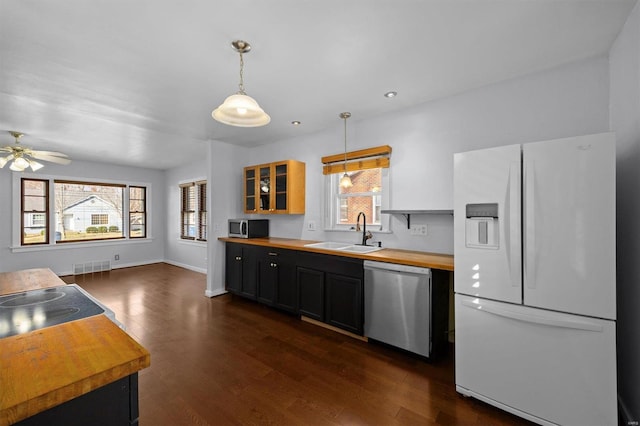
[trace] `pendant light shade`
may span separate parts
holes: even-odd
[[[234,48],[240,55],[240,80],[238,92],[226,98],[222,104],[212,112],[212,116],[215,120],[228,125],[240,127],[257,127],[266,125],[270,122],[270,118],[252,97],[248,96],[244,91],[243,72],[244,65],[243,54],[249,52],[252,47],[246,42],[241,40],[237,40],[231,43]]]
[[[353,184],[350,177],[347,173],[346,167],[347,157],[347,119],[351,116],[351,112],[343,112],[338,116],[344,120],[344,144],[345,148],[344,165],[344,174],[340,180],[339,185],[344,188],[349,188],[353,186]]]
[[[216,120],[222,123],[234,126],[243,127],[257,127],[266,125],[270,122],[270,118],[252,97],[245,94],[238,93],[230,96],[225,99],[224,103],[217,108],[212,113],[212,117]]]

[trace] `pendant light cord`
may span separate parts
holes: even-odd
[[[244,92],[243,73],[244,62],[243,59],[243,52],[241,51],[239,52],[240,56],[240,73],[239,71],[240,77],[239,90],[239,94],[246,95],[245,90]]]
[[[345,116],[344,119],[344,147],[345,145],[344,153],[344,172],[346,173],[347,152],[347,116]]]

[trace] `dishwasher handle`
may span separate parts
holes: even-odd
[[[428,268],[406,265],[375,261],[365,260],[363,264],[365,270],[377,270],[397,272],[404,273],[409,273],[423,275],[430,275],[430,269]]]

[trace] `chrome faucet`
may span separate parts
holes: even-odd
[[[366,216],[364,212],[359,212],[356,222],[356,231],[359,232],[360,230],[360,225],[359,223],[361,215],[363,218],[363,230],[362,241],[361,245],[366,246],[367,244],[366,245],[367,240],[373,238],[373,236],[370,232],[366,230]]]

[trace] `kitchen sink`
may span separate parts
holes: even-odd
[[[337,250],[346,252],[359,253],[363,254],[366,253],[374,252],[382,249],[380,248],[382,247],[369,246],[355,245],[352,245],[345,247],[337,249]]]
[[[335,250],[344,248],[349,247],[352,245],[348,243],[331,242],[329,241],[327,242],[321,242],[317,243],[305,244],[305,247],[309,247],[323,249]]]
[[[310,247],[314,248],[331,250],[354,253],[358,253],[363,254],[381,250],[381,247],[356,245],[347,243],[331,242],[320,242],[318,243],[314,243],[306,244],[305,247]]]

